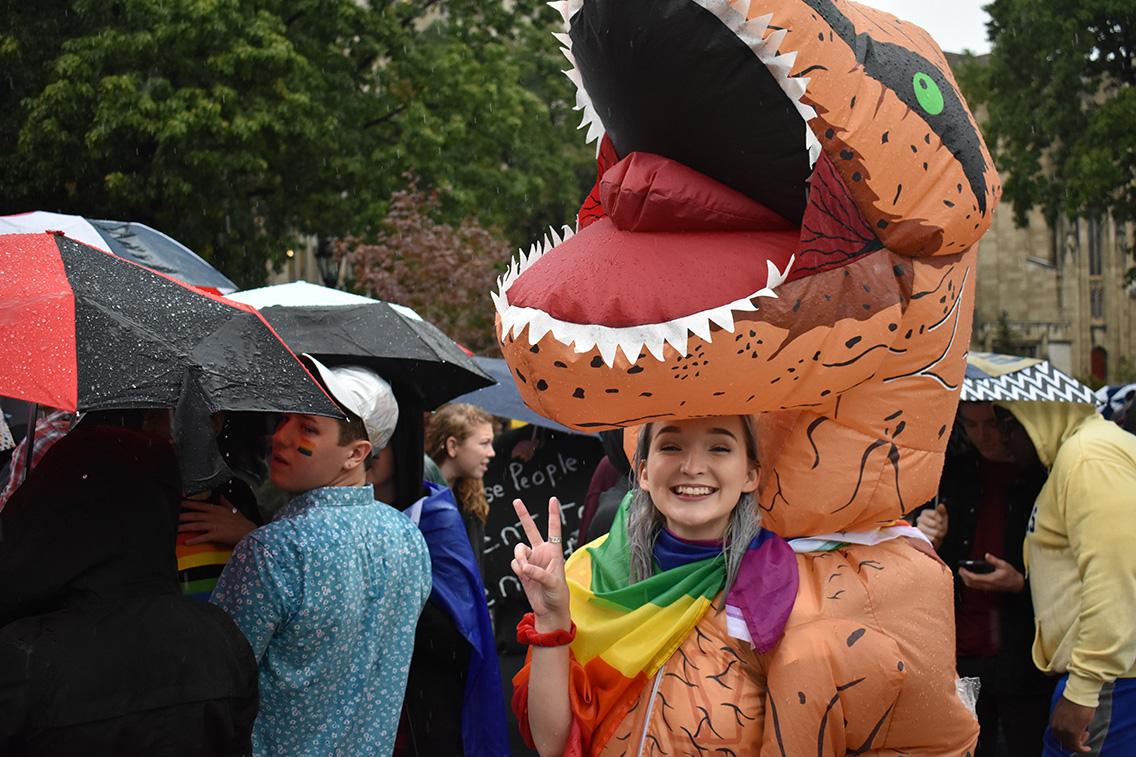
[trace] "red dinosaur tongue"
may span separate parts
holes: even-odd
[[[632,153],[605,172],[600,183],[600,199],[607,215],[620,230],[643,232],[690,232],[789,231],[797,227],[759,203],[717,181],[686,166],[661,156],[648,153]]]
[[[749,297],[768,285],[769,261],[783,273],[797,246],[800,230],[763,206],[700,173],[655,154],[633,153],[605,173],[600,194],[607,214],[544,256],[516,280],[507,293],[510,305],[538,309],[559,320],[573,323],[623,327],[662,323]]]

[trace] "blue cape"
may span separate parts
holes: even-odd
[[[419,510],[418,526],[427,543],[432,569],[432,588],[430,599],[453,620],[459,632],[472,648],[466,680],[462,712],[462,739],[466,757],[504,757],[510,753],[503,696],[493,631],[488,612],[482,579],[476,565],[463,520],[449,489],[426,481],[429,494],[409,510]]]

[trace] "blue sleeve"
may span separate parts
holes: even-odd
[[[213,592],[211,602],[227,612],[245,635],[258,662],[262,659],[273,636],[290,615],[296,584],[287,580],[294,570],[290,570],[287,561],[278,558],[271,547],[264,543],[254,531],[238,543]]]

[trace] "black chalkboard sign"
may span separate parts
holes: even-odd
[[[483,552],[483,572],[490,605],[500,617],[503,604],[523,604],[527,612],[527,603],[520,585],[510,567],[515,544],[527,540],[511,505],[518,496],[524,501],[542,534],[547,534],[547,501],[553,494],[560,499],[562,527],[566,557],[573,550],[581,512],[593,472],[603,456],[602,447],[597,437],[560,432],[533,426],[526,426],[499,434],[494,444],[496,454],[484,477],[486,495],[490,505]]]
[[[515,641],[515,628],[522,615],[530,609],[520,584],[510,567],[515,545],[526,540],[511,503],[518,496],[524,501],[542,534],[547,535],[547,505],[549,496],[560,498],[563,541],[566,557],[575,547],[580,516],[593,472],[604,454],[598,437],[568,433],[532,426],[525,426],[499,435],[494,444],[496,455],[483,478],[490,511],[486,526],[482,568],[489,604],[492,611],[507,712],[510,724],[510,748],[514,757],[535,757],[536,753],[525,746],[520,737],[510,705],[512,691],[511,680],[523,664],[525,648]]]

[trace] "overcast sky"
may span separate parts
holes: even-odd
[[[946,52],[962,52],[964,48],[979,54],[989,52],[989,44],[986,38],[986,23],[989,18],[981,6],[988,4],[989,0],[952,0],[948,3],[937,0],[863,0],[864,4],[879,8],[921,26],[931,34]]]

